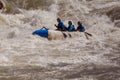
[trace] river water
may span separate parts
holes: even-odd
[[[120,0],[0,0],[4,4],[4,8],[0,14],[0,80],[120,80]],[[88,38],[87,40],[85,36],[77,35],[77,37],[63,39],[53,40],[50,41],[44,38],[37,36],[31,35],[34,30],[42,28],[44,25],[50,29],[55,29],[54,24],[56,24],[56,18],[59,17],[63,20],[66,25],[69,20],[72,20],[75,26],[78,20],[82,22],[85,27],[86,25],[87,32],[91,33],[93,36]],[[81,34],[83,33],[78,33]]]

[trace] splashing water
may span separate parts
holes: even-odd
[[[2,0],[2,3],[4,3],[4,9],[7,10],[0,13],[0,51],[0,79],[3,80],[62,80],[116,80],[120,80],[120,47],[120,32],[119,23],[116,27],[115,22],[120,20],[119,16],[120,12],[111,12],[113,9],[120,8],[119,3],[120,5],[120,0],[62,0],[35,0]],[[67,25],[68,20],[72,20],[76,28],[78,19],[86,26],[87,32],[91,33],[93,36],[88,38],[89,40],[86,39],[85,35],[81,36],[82,33],[77,33],[76,37],[64,39],[48,41],[47,39],[42,38],[38,36],[33,36],[32,33],[34,30],[39,29],[45,26],[52,30],[56,29],[53,25],[57,23],[56,18],[60,17],[65,23]]]

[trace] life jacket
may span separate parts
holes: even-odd
[[[75,31],[75,29],[74,25],[70,25],[68,28],[68,31]]]
[[[79,26],[78,25],[77,30],[83,32],[85,31],[85,27],[82,25],[83,26]]]
[[[67,30],[67,27],[63,24],[65,23],[61,22],[59,23],[58,24],[58,29],[63,30],[61,31]]]

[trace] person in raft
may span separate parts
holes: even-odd
[[[72,21],[68,21],[68,26],[69,24],[68,29],[69,32],[75,31],[75,28],[73,24],[72,25]]]
[[[78,22],[77,25],[78,23],[77,31],[81,32],[85,32],[85,28],[79,20]]]
[[[62,22],[60,18],[57,18],[58,25],[55,24],[55,25],[57,29],[57,30],[62,31],[66,31],[67,29],[63,22]]]

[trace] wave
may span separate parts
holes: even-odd
[[[3,3],[4,7],[3,11],[0,15],[0,67],[1,75],[0,79],[7,79],[9,78],[13,80],[20,79],[24,80],[33,78],[32,79],[36,78],[36,80],[40,80],[41,79],[45,80],[63,79],[61,80],[68,79],[77,79],[86,80],[90,79],[95,80],[99,80],[111,78],[112,80],[119,79],[117,70],[120,72],[118,67],[120,66],[120,48],[119,50],[120,44],[120,28],[115,26],[119,26],[119,15],[120,11],[119,10],[119,6],[120,0],[0,0]],[[67,27],[69,22],[67,21],[72,20],[76,28],[77,26],[77,22],[79,19],[86,28],[86,32],[90,33],[94,36],[87,40],[84,33],[69,33],[69,35],[66,31],[64,36],[61,32],[52,31],[56,29],[53,24],[57,24],[56,17],[60,17]],[[60,38],[62,39],[54,40],[50,41],[44,38],[37,36],[33,36],[32,33],[34,30],[42,28],[44,26],[50,29],[49,35],[49,39],[55,39]],[[20,11],[19,14],[14,14],[18,12],[16,11]],[[16,73],[15,75],[10,72],[13,71],[12,73]],[[46,69],[42,68],[42,66]]]
[[[17,8],[19,7],[17,7],[12,3],[10,1],[4,0],[0,0],[1,3],[2,1],[3,7],[2,12],[5,13],[11,13],[15,14],[16,13],[20,13],[20,10]]]
[[[113,8],[109,11],[108,11],[107,15],[110,17],[113,22],[115,22],[115,26],[120,27],[120,7],[115,7]]]
[[[54,0],[6,0],[9,2],[14,3],[17,7],[25,9],[29,10],[27,9],[47,9],[50,5],[54,3]]]

